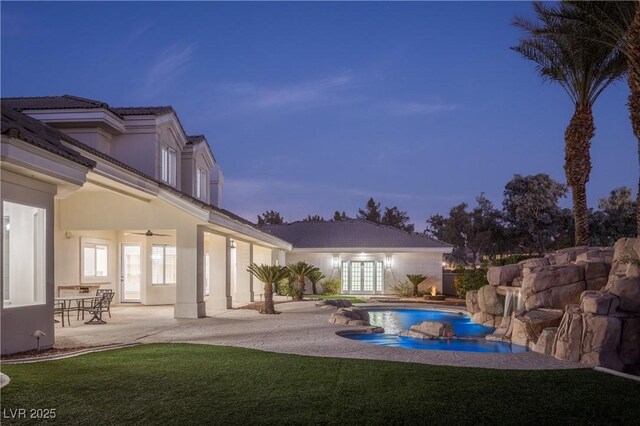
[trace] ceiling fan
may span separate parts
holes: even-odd
[[[125,235],[140,235],[148,237],[154,237],[152,236],[163,237],[169,237],[173,235],[159,233],[155,233],[150,230],[145,231],[147,232],[141,233],[135,233],[137,232],[129,233],[125,233]]]

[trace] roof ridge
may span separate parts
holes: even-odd
[[[174,111],[176,111],[175,110],[172,105],[157,105],[153,106],[115,106],[111,108],[116,109],[163,109],[168,108]]]
[[[60,97],[64,97],[89,103],[93,104],[99,107],[109,108],[109,106],[106,102],[98,100],[87,98],[77,96],[68,94],[65,94]]]
[[[5,100],[10,99],[14,100],[17,99],[33,99],[52,98],[57,98],[62,97],[59,95],[53,95],[49,96],[18,96],[10,97],[2,96],[0,99]]]

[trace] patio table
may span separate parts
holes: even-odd
[[[63,303],[62,325],[64,328],[64,313],[65,311],[69,314],[72,304],[75,300],[77,309],[81,308],[80,307],[80,303],[82,303],[83,308],[85,300],[93,300],[97,298],[97,296],[93,295],[91,296],[69,296],[55,297],[54,301]],[[70,327],[70,322],[68,318],[68,323]],[[69,315],[66,316],[69,318]]]

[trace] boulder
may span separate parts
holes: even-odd
[[[610,282],[605,289],[606,291],[619,297],[620,301],[620,305],[619,310],[627,312],[640,313],[640,278],[632,277],[622,277]]]
[[[640,317],[630,317],[628,318],[622,318],[622,328],[620,342],[620,349],[619,353],[622,363],[626,366],[636,366],[636,372],[640,367]]]
[[[553,347],[555,340],[558,327],[549,327],[544,329],[541,333],[535,346],[533,350],[536,352],[541,353],[547,355],[552,355],[553,351]]]
[[[577,255],[575,260],[578,262],[589,262],[606,263],[611,265],[614,255],[614,251],[613,247],[594,247],[587,250],[587,251]]]
[[[523,283],[522,287],[525,292],[535,293],[543,291],[553,287],[568,285],[586,280],[584,274],[585,270],[584,266],[578,265],[567,265],[557,266],[551,265],[525,270],[523,274]]]
[[[595,366],[602,366],[617,370],[621,370],[623,365],[618,354],[621,331],[621,321],[617,317],[589,314],[583,314],[583,331],[580,361],[582,363]]]
[[[401,331],[398,335],[423,339],[446,338],[451,338],[455,337],[455,333],[450,323],[435,321],[424,321],[424,322],[411,326],[408,331]]]
[[[611,267],[611,263],[593,262],[576,262],[585,268],[585,272],[586,290],[600,290],[606,286],[606,285]]]
[[[545,309],[536,309],[529,311],[524,311],[516,314],[513,320],[513,327],[511,339],[513,343],[519,344],[525,346],[531,343],[536,344],[542,332],[545,328],[558,326],[563,316],[563,310]]]
[[[483,286],[478,292],[478,304],[481,312],[492,315],[502,315],[504,312],[504,308],[502,303],[499,297],[495,286]]]
[[[580,361],[581,344],[582,336],[582,316],[578,305],[568,305],[565,311],[557,331],[553,352],[554,356],[559,359],[572,361],[576,362]]]
[[[536,258],[524,260],[518,263],[520,265],[524,268],[532,268],[551,265],[550,264],[550,262],[548,258],[544,257],[542,258]]]
[[[329,319],[330,323],[358,326],[363,326],[370,325],[370,321],[368,312],[363,309],[351,307],[352,308],[338,308],[336,312],[332,313],[331,317]]]
[[[472,316],[475,313],[480,311],[480,308],[478,302],[478,292],[477,290],[467,291],[465,298],[465,299],[467,310]]]
[[[577,256],[588,251],[590,249],[586,246],[579,246],[558,250],[554,254],[547,256],[549,260],[552,265],[562,265],[569,264],[576,261]]]
[[[523,281],[521,276],[515,278],[514,279],[511,284],[512,287],[521,287]]]
[[[502,321],[503,317],[502,315],[492,315],[485,312],[480,311],[472,315],[472,321],[476,323],[490,327],[499,327]]]
[[[579,303],[581,294],[586,288],[586,281],[580,281],[571,284],[549,288],[549,289],[536,293],[530,294],[523,293],[525,298],[525,309],[548,308],[556,308],[561,309],[570,304],[575,304]]]
[[[607,292],[591,291],[586,291],[582,293],[580,300],[580,309],[585,313],[589,313],[601,315],[606,315],[615,313],[620,303],[619,297]]]
[[[519,277],[522,271],[522,265],[514,264],[515,265],[510,265],[491,267],[488,270],[487,275],[487,279],[490,285],[496,286],[503,285],[510,285],[515,278]]]
[[[499,325],[496,329],[492,334],[486,336],[486,340],[497,341],[508,341],[511,339],[512,329],[511,325],[514,314],[509,316],[503,317]]]
[[[626,276],[629,264],[624,262],[624,258],[631,258],[640,259],[640,238],[621,238],[614,244],[614,253],[612,265],[609,277],[609,284],[611,283],[613,277],[621,277]]]

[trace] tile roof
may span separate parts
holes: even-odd
[[[452,246],[422,234],[411,233],[391,227],[372,223],[364,220],[351,219],[344,221],[332,221],[312,222],[302,221],[279,225],[262,225],[261,227],[266,231],[293,244],[295,248],[440,248],[447,249]]]
[[[102,108],[110,110],[114,114],[119,115],[106,103],[101,101],[69,95],[66,94],[61,96],[25,97],[2,98],[2,105],[19,111],[28,110],[68,109],[83,109]]]
[[[76,151],[68,148],[62,144],[63,140],[68,142],[73,139],[61,132],[47,125],[24,114],[9,108],[2,108],[1,115],[1,134],[22,140],[35,146],[87,167],[93,167],[97,164],[92,160],[86,158]]]
[[[175,112],[172,106],[152,106],[150,107],[112,107],[112,109],[122,116],[135,115],[149,115],[160,116]]]

